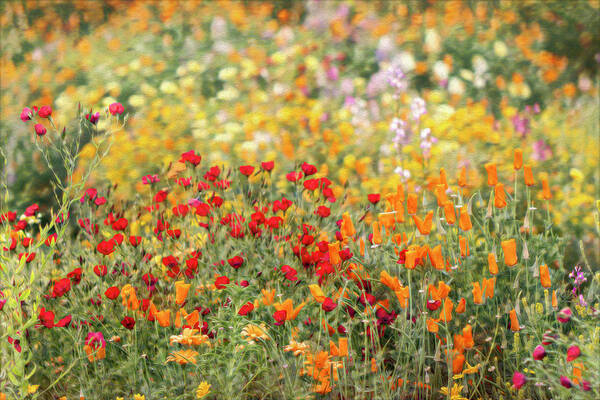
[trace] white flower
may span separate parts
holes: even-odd
[[[496,56],[502,58],[506,56],[508,52],[508,49],[505,43],[501,41],[495,41],[493,46],[493,50]]]

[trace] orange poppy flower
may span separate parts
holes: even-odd
[[[179,306],[180,305],[184,303],[189,291],[191,284],[187,284],[183,281],[177,281],[176,283],[175,281],[176,298],[176,302]]]
[[[330,262],[333,265],[337,265],[341,263],[341,258],[339,254],[339,242],[335,242],[337,243],[331,243],[328,245]]]
[[[350,237],[354,236],[356,232],[352,221],[350,216],[348,212],[345,212],[342,216],[341,232],[344,238],[345,237]]]
[[[453,368],[453,374],[459,374],[462,372],[465,359],[464,355],[459,353],[454,357],[452,362]]]
[[[384,214],[379,214],[378,218],[380,226],[381,228],[381,226],[385,227],[386,234],[390,234],[394,226],[395,222],[395,215],[392,213],[386,213]]]
[[[139,307],[139,300],[138,300],[135,292],[135,288],[129,284],[126,284],[121,290],[122,302],[124,306],[131,310],[137,310]]]
[[[447,297],[449,293],[451,290],[450,286],[449,286],[442,281],[438,281],[437,287],[431,284],[428,287],[429,294],[432,298],[434,300],[441,300]]]
[[[324,294],[320,286],[316,284],[312,284],[308,286],[311,293],[313,297],[318,303],[322,303],[325,299],[326,296]]]
[[[542,184],[542,195],[543,199],[548,200],[549,200],[552,198],[552,194],[551,194],[547,178],[545,177],[544,176],[541,180]]]
[[[466,207],[467,206],[463,205],[460,210],[459,225],[461,230],[465,231],[469,231],[472,227],[472,223]]]
[[[450,298],[445,298],[444,301],[443,305],[442,310],[438,319],[438,321],[450,322],[452,319],[452,311],[454,307],[454,304]]]
[[[421,220],[417,215],[413,215],[413,219],[421,235],[429,235],[431,231],[432,227],[433,211],[430,211],[426,216],[424,220]]]
[[[277,311],[285,310],[286,312],[286,321],[293,320],[297,317],[298,314],[305,305],[305,302],[302,302],[299,306],[294,309],[292,299],[288,299],[281,303],[275,303],[274,306]]]
[[[428,318],[426,322],[428,331],[432,333],[436,333],[439,331],[439,327],[437,322],[436,320],[432,318]]]
[[[380,279],[381,283],[389,288],[393,291],[396,291],[402,289],[402,286],[399,281],[397,277],[393,277],[386,271],[381,271],[380,275]]]
[[[158,322],[161,327],[169,327],[170,325],[170,310],[161,310],[163,311],[158,311],[155,315]]]
[[[434,191],[437,201],[438,207],[443,207],[444,205],[448,200],[446,193],[446,189],[444,185],[442,184],[438,184],[435,188],[435,193]]]
[[[542,287],[546,288],[550,288],[551,286],[551,281],[548,266],[545,264],[539,266],[540,278]]]
[[[464,297],[462,298],[461,298],[455,310],[455,311],[457,314],[461,314],[465,312],[466,308],[466,301]]]
[[[474,343],[472,335],[472,327],[469,323],[463,328],[462,333],[462,335],[464,339],[464,347],[467,349],[471,349],[474,345]]]
[[[509,239],[511,240],[502,241],[501,244],[504,254],[504,261],[507,266],[513,266],[517,264],[516,243],[515,239]]]
[[[372,228],[373,234],[372,240],[373,244],[374,244],[378,245],[382,243],[381,232],[381,230],[378,222],[374,221],[372,224]]]
[[[523,165],[523,154],[522,149],[518,148],[514,150],[514,159],[513,166],[514,170],[519,170]]]
[[[498,183],[495,187],[494,192],[494,206],[499,209],[505,208],[507,204],[506,199],[506,194],[504,190],[504,187],[502,183]]]
[[[484,166],[487,172],[488,176],[488,177],[487,181],[489,186],[494,186],[498,183],[497,172],[497,168],[495,163],[489,163]]]
[[[483,278],[483,289],[485,293],[485,297],[490,299],[494,297],[494,292],[496,279],[495,277],[493,278],[488,278],[490,279]]]
[[[394,207],[393,208],[396,213],[395,215],[397,224],[398,223],[404,223],[405,221],[404,210],[404,206],[403,202],[400,198],[396,198],[394,203]]]
[[[473,287],[472,291],[473,297],[473,302],[478,305],[483,304],[483,295],[481,287],[479,282],[474,282],[472,283]]]
[[[556,290],[553,290],[552,295],[552,307],[555,309],[559,308],[558,307],[558,303],[557,299]]]
[[[444,168],[441,168],[440,171],[440,184],[443,185],[444,191],[448,189],[447,179],[446,172]]]
[[[345,338],[340,338],[338,339],[338,343],[337,347],[336,344],[332,341],[330,341],[330,353],[332,356],[347,357],[348,357],[349,353],[348,352],[348,338],[344,337]]]
[[[519,331],[520,329],[519,321],[518,321],[515,308],[510,311],[510,329],[514,332]]]
[[[469,250],[468,241],[466,237],[463,237],[459,235],[459,245],[460,249],[461,257],[467,257],[469,254]]]
[[[443,260],[441,245],[438,245],[429,251],[429,255],[432,265],[438,270],[442,270],[444,267],[444,258]]]
[[[275,293],[275,289],[270,290],[262,289],[261,288],[262,298],[262,303],[267,306],[272,304],[274,300]]]
[[[400,288],[402,289],[396,290],[394,291],[400,304],[401,309],[402,308],[406,308],[408,304],[409,295],[410,295],[408,286],[404,287]]]
[[[416,260],[418,256],[418,252],[415,250],[410,250],[405,253],[405,267],[408,269],[415,269],[415,266]]]
[[[418,197],[416,193],[409,193],[407,199],[407,211],[409,215],[413,215],[416,214],[418,206]]]
[[[496,275],[498,272],[498,268],[496,260],[494,253],[489,253],[488,256],[488,261],[489,271],[492,275]]]
[[[449,201],[444,204],[444,210],[446,222],[450,225],[454,225],[456,221],[455,208],[454,204],[450,201]]]
[[[523,168],[524,168],[525,185],[530,186],[536,185],[533,177],[532,168],[530,164],[525,164]]]

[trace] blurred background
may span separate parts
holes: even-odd
[[[112,102],[121,102],[130,116],[126,129],[115,134],[111,152],[92,176],[91,186],[113,186],[115,199],[131,198],[142,189],[141,176],[164,172],[181,153],[193,149],[202,154],[203,161],[239,165],[275,159],[278,170],[288,172],[304,161],[312,163],[334,180],[335,191],[347,187],[349,203],[367,194],[389,190],[402,180],[438,173],[442,165],[453,179],[461,167],[481,166],[486,162],[508,163],[515,147],[523,147],[526,160],[549,175],[556,207],[562,207],[555,224],[574,238],[581,238],[596,225],[591,213],[599,194],[598,66],[600,62],[599,0],[551,2],[531,1],[153,1],[2,1],[1,5],[1,101],[0,144],[3,150],[2,170],[10,195],[5,208],[22,210],[34,202],[44,211],[53,205],[50,173],[33,144],[36,134],[18,118],[23,107],[51,105],[55,123],[69,134],[80,103],[84,110],[102,111]],[[95,154],[93,146],[83,146],[79,169]],[[486,177],[484,171],[469,169],[474,188]],[[416,107],[424,107],[424,114],[415,127],[410,118]],[[512,170],[501,170],[500,174],[510,179]]]

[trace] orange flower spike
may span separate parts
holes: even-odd
[[[551,286],[551,281],[548,266],[545,264],[539,266],[540,278],[542,287],[546,288],[550,288]]]
[[[309,289],[313,297],[318,303],[322,303],[325,299],[326,296],[324,294],[320,286],[316,284],[311,284],[310,286],[309,284]]]
[[[437,245],[432,249],[429,252],[430,259],[433,266],[438,270],[443,270],[444,268],[444,258],[443,260],[441,245]]]
[[[372,228],[373,234],[372,240],[373,244],[374,244],[378,245],[382,243],[381,232],[381,230],[378,222],[374,221],[372,224]]]
[[[461,230],[465,231],[469,231],[472,227],[472,223],[466,207],[464,204],[461,208],[460,212],[460,216],[459,225]]]
[[[275,293],[275,289],[270,290],[270,291],[265,289],[261,289],[261,292],[263,296],[262,299],[262,303],[266,306],[273,304]]]
[[[169,327],[170,325],[170,310],[161,310],[163,311],[158,311],[156,314],[156,318],[158,322],[161,327]]]
[[[336,243],[332,243],[328,245],[329,249],[329,253],[330,263],[333,265],[337,265],[341,263],[341,258],[339,254],[339,244],[337,241]]]
[[[496,164],[494,163],[489,163],[484,166],[487,172],[488,177],[487,181],[489,186],[494,186],[498,183],[497,172]]]
[[[459,245],[460,249],[461,257],[465,257],[469,256],[469,250],[468,241],[466,237],[463,237],[459,235]]]
[[[483,295],[481,287],[479,282],[474,282],[472,283],[473,287],[472,292],[473,296],[473,300],[474,304],[480,305],[483,304]]]
[[[520,326],[517,317],[515,308],[510,311],[510,323],[511,321],[510,329],[514,332],[516,332],[520,330]]]
[[[342,235],[345,237],[351,237],[355,235],[356,233],[354,226],[349,213],[345,212],[342,216],[342,223],[341,227]]]
[[[499,209],[505,208],[507,204],[506,199],[506,194],[504,190],[504,187],[502,183],[499,183],[495,186],[494,191],[494,206]]]
[[[557,299],[556,290],[553,290],[552,295],[552,307],[555,309],[559,308],[558,307],[558,303]]]
[[[176,302],[178,305],[182,305],[184,303],[189,291],[191,284],[187,284],[183,281],[177,281],[176,283],[175,281],[176,298]]]
[[[408,269],[415,269],[415,267],[416,259],[418,255],[416,250],[410,250],[405,253],[405,267]]]
[[[424,220],[421,220],[417,215],[413,215],[413,219],[418,230],[421,235],[429,235],[431,231],[432,227],[433,215],[433,211],[430,211],[426,216]]]
[[[467,176],[466,167],[463,166],[460,171],[459,173],[458,180],[458,185],[461,187],[466,187],[468,184],[467,180]]]
[[[363,238],[361,237],[359,240],[359,252],[362,257],[364,257],[365,253],[365,242]]]
[[[448,200],[446,193],[446,189],[443,184],[437,184],[435,188],[435,193],[434,191],[437,201],[438,207],[443,207],[444,205]]]
[[[489,271],[492,275],[496,275],[498,272],[498,268],[496,260],[494,253],[489,253],[488,256],[488,263]]]
[[[378,369],[377,370],[377,366],[376,359],[375,358],[371,358],[371,371],[372,373],[376,373]]]
[[[471,349],[474,345],[474,343],[472,335],[472,326],[468,323],[462,330],[462,334],[464,341],[464,347],[467,349]]]
[[[418,207],[418,197],[416,193],[409,193],[407,199],[407,211],[409,215],[415,215],[417,211]]]
[[[484,278],[483,281],[483,289],[485,293],[485,297],[490,299],[494,297],[494,293],[495,287],[496,278],[494,277],[495,278],[490,278],[488,279]]]
[[[518,148],[514,150],[514,159],[513,166],[514,170],[518,170],[522,168],[523,164],[523,154],[522,149]]]
[[[344,338],[339,338],[338,342],[339,354],[340,357],[347,357],[349,356],[348,347],[348,338],[346,337],[342,337]]]
[[[461,298],[455,310],[455,311],[457,314],[461,314],[465,312],[466,308],[466,301],[464,297],[462,298]]]
[[[525,164],[523,168],[524,168],[524,172],[525,184],[528,186],[533,186],[535,185],[535,181],[533,177],[532,168],[530,164]]]
[[[516,242],[514,238],[506,241],[502,241],[501,244],[503,250],[504,256],[504,261],[507,266],[513,266],[517,264]]]
[[[549,186],[548,181],[546,177],[544,177],[541,179],[542,185],[542,195],[543,199],[548,200],[552,199],[552,195]]]
[[[444,210],[446,222],[450,225],[454,225],[456,221],[455,209],[454,204],[450,201],[449,201],[444,204]]]

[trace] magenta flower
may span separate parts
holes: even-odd
[[[536,360],[541,360],[546,357],[546,352],[544,346],[540,345],[539,345],[534,349],[533,354],[533,358]]]
[[[105,347],[106,343],[103,335],[102,332],[89,332],[86,338],[85,343],[87,345],[91,346],[92,348]]]
[[[578,358],[581,354],[580,348],[578,346],[574,345],[572,346],[570,346],[567,351],[567,361],[572,361]]]
[[[41,124],[37,124],[34,126],[35,132],[38,136],[43,136],[45,135],[47,131],[45,127]]]
[[[124,108],[122,104],[120,103],[113,103],[109,105],[109,111],[113,116],[118,114],[122,114],[124,112]]]
[[[526,377],[523,373],[516,371],[515,371],[512,379],[513,385],[516,389],[520,389],[526,382]]]
[[[156,174],[154,175],[147,175],[142,177],[142,183],[145,185],[155,183],[160,181],[160,178]]]
[[[32,111],[30,108],[26,107],[22,110],[21,116],[20,114],[20,119],[24,122],[31,120]]]
[[[52,112],[52,108],[49,106],[43,106],[39,109],[38,114],[41,118],[47,118],[51,116]]]
[[[90,113],[85,115],[85,118],[91,122],[89,123],[95,124],[93,125],[97,124],[98,121],[100,117],[100,113],[98,112],[97,112],[94,114]]]
[[[572,383],[570,379],[565,376],[561,376],[560,378],[560,382],[562,386],[566,388],[570,388],[572,387]]]
[[[562,323],[566,323],[570,321],[572,315],[572,311],[567,307],[566,307],[562,309],[561,309],[558,314],[557,316],[557,320]]]

